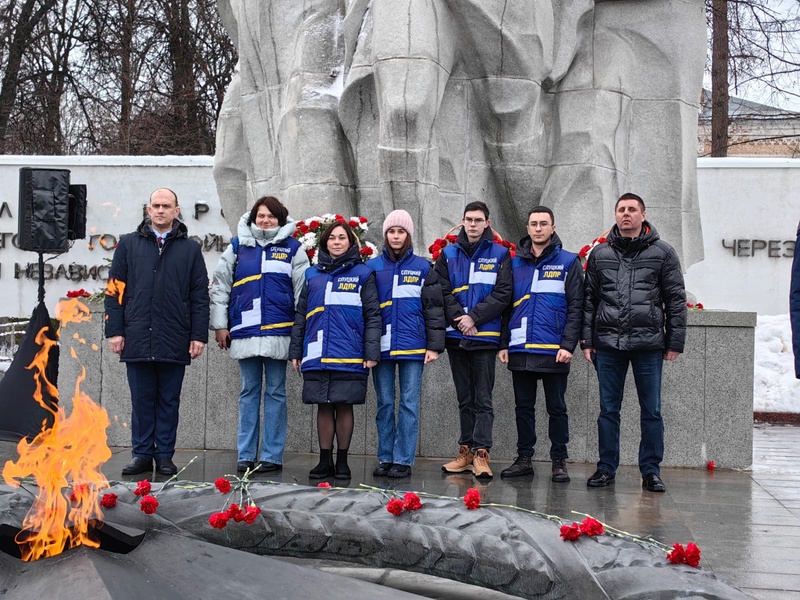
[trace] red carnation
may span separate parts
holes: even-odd
[[[457,241],[457,236],[452,234],[445,236],[445,240],[450,243],[456,243]]]
[[[360,216],[359,219],[359,220],[361,224],[365,224],[368,223],[368,218],[364,216]]]
[[[317,487],[322,488],[329,488],[331,487],[330,483],[326,482],[320,482]]]
[[[565,541],[576,541],[582,534],[579,526],[577,523],[573,523],[570,525],[562,525],[560,529],[560,537]]]
[[[348,221],[348,225],[353,229],[357,228],[360,226],[360,222],[358,220],[352,219]]]
[[[431,251],[432,258],[434,261],[438,260],[440,253],[439,249]]]
[[[584,245],[579,252],[579,257],[583,259],[584,257],[585,259],[590,249],[590,245]]]
[[[115,506],[117,502],[118,496],[113,493],[107,493],[102,496],[101,501],[101,506],[107,508],[111,508]]]
[[[341,215],[340,214],[336,214],[335,217],[334,216],[336,222],[342,223],[346,223],[346,219]]]
[[[245,512],[236,504],[234,503],[229,506],[227,513],[227,517],[234,519],[235,522],[238,523],[244,520]]]
[[[389,502],[386,507],[387,511],[396,516],[400,516],[404,510],[403,505],[403,501],[396,498],[392,498]]]
[[[686,545],[684,558],[684,562],[690,566],[697,567],[699,564],[701,556],[701,552],[698,546],[691,542]]]
[[[88,484],[83,483],[81,484],[76,484],[73,489],[69,498],[71,502],[77,502],[88,494]]]
[[[668,560],[673,564],[681,564],[685,562],[685,552],[683,547],[680,543],[675,543],[672,550],[667,555]]]
[[[309,222],[308,226],[311,230],[315,230],[319,228],[320,224],[321,223],[317,220],[313,220]]]
[[[701,310],[705,308],[704,307],[702,303],[697,303],[694,307]]]
[[[214,528],[219,529],[223,529],[227,524],[230,517],[225,513],[221,512],[217,512],[210,515],[209,520],[209,524]]]
[[[371,256],[373,253],[373,249],[368,246],[364,246],[364,247],[360,249],[359,254],[362,256]]]
[[[593,536],[600,535],[604,533],[604,528],[602,524],[594,518],[590,517],[586,517],[580,525],[580,532],[588,536]]]
[[[215,486],[220,493],[225,494],[229,493],[231,490],[231,483],[226,478],[220,477],[215,480]]]
[[[478,490],[474,488],[470,488],[467,492],[464,497],[464,501],[466,508],[472,510],[477,509],[480,505],[481,498]]]
[[[137,487],[134,491],[134,495],[139,496],[145,496],[150,493],[151,489],[151,485],[146,478],[138,483]]]
[[[146,514],[154,514],[159,504],[156,498],[150,495],[144,495],[140,502],[140,509]]]
[[[687,308],[693,308],[694,306],[695,305],[689,302],[686,303]]]
[[[303,224],[298,226],[298,229],[302,236],[309,232],[309,227]]]
[[[313,259],[316,253],[316,249],[312,248],[308,250],[307,253],[309,260]]]
[[[707,468],[709,472],[713,472],[715,468],[715,462],[713,461],[708,461],[707,466]]]
[[[296,227],[306,226],[305,225],[305,221],[303,220],[296,222]]]
[[[260,513],[261,515],[261,509],[254,505],[249,505],[244,514],[243,520],[249,525],[253,524]]]
[[[404,495],[404,500],[402,506],[406,511],[410,511],[419,510],[422,506],[419,496],[413,492],[409,492]]]

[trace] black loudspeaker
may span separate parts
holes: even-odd
[[[46,169],[20,168],[19,200],[19,247],[24,250],[45,253],[62,253],[68,250],[70,171],[63,169]]]
[[[68,235],[69,240],[82,239],[86,238],[87,185],[79,184],[69,186],[69,212]]]

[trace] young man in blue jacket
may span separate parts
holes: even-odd
[[[473,472],[474,476],[481,479],[490,479],[493,475],[489,465],[489,452],[492,445],[493,412],[492,395],[495,377],[495,362],[500,339],[502,314],[510,302],[512,290],[510,254],[507,248],[494,242],[488,208],[484,202],[472,202],[466,206],[456,243],[447,246],[436,261],[434,268],[443,296],[447,323],[445,342],[457,395],[460,419],[459,455],[441,468],[446,472],[453,473]]]
[[[111,351],[120,355],[120,361],[126,364],[132,407],[131,427],[133,460],[122,469],[123,476],[153,472],[153,460],[158,474],[171,475],[178,473],[173,458],[177,430],[181,389],[186,365],[202,354],[208,339],[209,309],[208,276],[199,244],[189,239],[186,226],[177,219],[180,210],[176,193],[165,188],[153,191],[147,208],[147,216],[136,231],[122,236],[113,257],[105,299],[105,333]]]
[[[512,305],[504,316],[501,348],[497,358],[511,370],[515,397],[518,456],[511,466],[501,471],[501,477],[533,476],[532,458],[536,441],[535,406],[538,382],[542,382],[549,419],[550,457],[552,464],[552,482],[570,482],[566,465],[569,431],[565,395],[571,360],[580,336],[583,298],[583,270],[577,255],[564,250],[556,232],[553,212],[548,207],[536,206],[529,214],[526,226],[528,234],[520,240],[512,265],[513,292]]]

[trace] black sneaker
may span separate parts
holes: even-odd
[[[599,469],[587,480],[587,487],[605,487],[615,482],[615,475],[603,469]]]
[[[407,477],[411,475],[411,466],[408,465],[394,464],[388,473],[388,478],[394,478],[398,479]]]
[[[378,477],[386,477],[394,465],[389,462],[380,462],[378,466],[373,470],[373,476]]]
[[[552,474],[551,481],[556,482],[569,482],[570,480],[567,469],[565,459],[554,459],[552,462]]]
[[[245,461],[237,461],[237,472],[244,473],[249,470],[252,470],[255,466],[253,461],[243,460]]]
[[[532,457],[528,456],[518,455],[511,466],[505,469],[501,473],[501,477],[509,478],[510,477],[519,477],[523,476],[534,475],[534,470],[532,466]]]
[[[267,461],[259,461],[257,465],[257,472],[272,472],[282,470],[282,464],[274,463]]]

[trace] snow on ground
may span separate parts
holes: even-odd
[[[800,380],[796,379],[794,369],[794,359],[792,347],[792,337],[789,314],[772,316],[758,316],[755,337],[754,392],[754,412],[783,412],[800,413]]]

